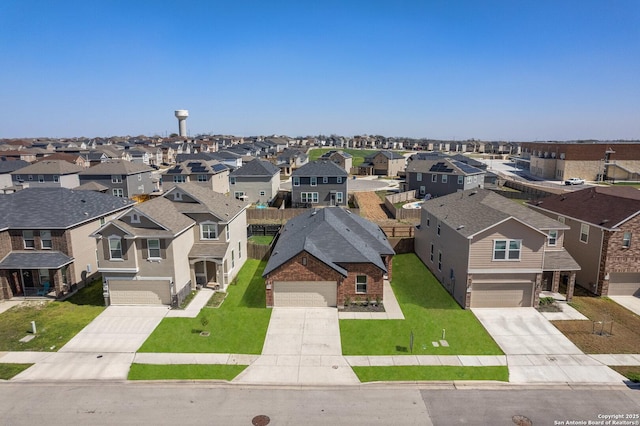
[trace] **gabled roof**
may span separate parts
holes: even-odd
[[[76,174],[84,170],[82,166],[76,165],[63,160],[48,160],[44,160],[30,165],[15,171],[16,174],[43,174],[41,175],[50,174],[61,175]]]
[[[550,196],[536,202],[528,203],[534,208],[565,216],[608,229],[613,229],[640,213],[640,191],[632,187],[624,186],[599,187],[595,186],[576,191]]]
[[[288,221],[282,230],[263,274],[265,276],[279,267],[301,252],[305,251],[346,277],[347,271],[343,265],[347,263],[372,263],[382,270],[386,271],[382,256],[395,254],[381,229],[375,224],[340,207],[328,207],[303,213]]]
[[[404,156],[394,151],[382,150],[374,153],[365,157],[365,160],[370,160],[377,156],[377,155],[381,154],[388,158],[390,160],[399,160],[404,159]]]
[[[420,160],[414,160],[410,162],[406,168],[406,173],[430,173],[456,175],[460,175],[465,176],[486,173],[485,171],[462,162],[449,158],[436,158],[438,159]]]
[[[245,164],[230,173],[230,177],[251,176],[260,176],[271,177],[275,175],[279,175],[280,169],[268,161],[259,159],[255,159]]]
[[[173,167],[167,170],[164,174],[173,175],[184,175],[199,174],[212,175],[224,172],[229,170],[228,166],[216,160],[211,159],[209,160],[204,160],[200,159],[198,160],[189,160],[180,162]]]
[[[319,158],[329,158],[335,155],[341,156],[344,158],[352,158],[352,155],[346,152],[339,150],[331,150],[326,152]]]
[[[99,183],[95,181],[91,180],[73,189],[78,190],[84,190],[93,191],[104,192],[110,189],[106,186]]]
[[[184,214],[195,213],[211,213],[222,221],[227,222],[231,220],[248,207],[249,203],[234,198],[208,189],[195,183],[190,182],[186,183],[177,184],[163,195],[165,197],[169,194],[179,191],[188,195],[197,201],[197,203],[177,202],[172,202],[177,210]]]
[[[29,229],[63,229],[70,228],[79,224],[96,219],[121,210],[135,203],[128,199],[91,191],[79,191],[59,187],[61,188],[27,188],[11,194],[0,194],[0,228]]]
[[[35,251],[31,250],[32,251],[12,251],[0,261],[0,269],[58,269],[73,262],[73,259],[62,253],[57,251],[43,251],[39,250]]]
[[[342,168],[330,160],[315,160],[317,161],[310,162],[292,172],[292,176],[297,177],[303,176],[330,177],[348,177],[348,173]]]
[[[569,229],[569,227],[555,220],[486,189],[474,189],[454,193],[444,196],[425,201],[422,208],[465,237],[470,238],[483,231],[512,218],[524,224],[541,232],[553,229]]]
[[[13,171],[21,169],[31,164],[29,162],[22,160],[17,159],[15,160],[0,160],[0,174],[5,174],[15,172]]]
[[[125,160],[110,160],[105,162],[97,164],[79,173],[80,176],[109,175],[131,175],[154,171],[151,168],[143,164],[130,162]]]

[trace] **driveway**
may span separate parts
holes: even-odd
[[[587,356],[534,308],[486,308],[471,310],[507,356],[507,364],[509,368],[509,382],[520,383],[622,383],[625,378],[588,355]]]
[[[52,353],[44,359],[15,377],[13,381],[54,380],[125,379],[136,352],[169,311],[168,307],[162,306],[110,306],[57,352]]]
[[[632,296],[608,296],[609,298],[637,315],[640,315],[640,297]]]
[[[282,384],[355,384],[360,383],[342,355],[337,308],[273,308],[267,334],[261,356],[233,381],[243,383]]]

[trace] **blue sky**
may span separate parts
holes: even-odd
[[[640,138],[640,1],[597,0],[413,1],[171,1],[61,1],[3,0],[0,9],[0,137],[56,137],[161,134],[177,132],[174,109],[189,109],[188,132],[245,135],[373,134],[448,139],[552,140]]]

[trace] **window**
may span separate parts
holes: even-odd
[[[306,257],[302,257],[302,264],[303,266],[307,266],[307,257],[305,256]]]
[[[242,256],[242,252],[241,243],[239,240],[238,245],[238,257],[240,260]]]
[[[28,178],[29,181],[33,181],[33,176],[31,175],[29,175]]]
[[[557,230],[550,230],[548,234],[548,245],[551,246],[556,246],[557,242],[558,232]]]
[[[262,191],[259,191],[259,196],[265,196],[266,194],[264,190],[260,190]]]
[[[469,184],[471,184],[473,179],[472,180],[472,176],[468,176],[466,179],[466,183]]]
[[[301,195],[301,202],[304,203],[318,203],[318,193],[316,192],[302,192]]]
[[[119,175],[112,175],[111,180],[112,183],[122,183],[122,177]]]
[[[39,273],[40,283],[43,284],[46,282],[50,282],[50,277],[49,270],[47,269],[39,269]]]
[[[244,198],[244,194],[245,195],[243,191],[238,191],[234,192],[234,197],[237,199],[242,199],[243,196]]]
[[[336,192],[336,204],[342,204],[343,202],[343,193],[341,192]]]
[[[112,189],[112,194],[117,197],[124,197],[123,193],[123,189],[121,188],[116,188]]]
[[[148,253],[148,258],[153,259],[161,259],[160,240],[158,239],[148,239],[147,241]]]
[[[432,243],[430,246],[430,261],[433,262],[434,260],[434,246]]]
[[[52,248],[52,244],[51,231],[47,230],[41,230],[40,233],[41,245],[42,249],[50,249]]]
[[[293,186],[300,186],[300,178],[298,177],[293,177]]]
[[[463,185],[464,183],[464,176],[459,176],[458,175],[457,180],[458,185]]]
[[[225,228],[226,240],[227,241],[231,240],[230,239],[230,226],[228,223]]]
[[[425,214],[426,220],[426,226],[429,227],[430,227],[430,216],[427,214],[429,213]]]
[[[438,253],[438,271],[442,271],[442,253],[440,250]]]
[[[230,184],[232,184],[232,185],[236,183],[236,178],[234,177],[230,177]]]
[[[367,276],[365,275],[357,275],[356,278],[356,293],[367,293]]]
[[[185,183],[186,181],[186,176],[182,175],[174,175],[173,178],[173,182],[176,183]]]
[[[122,260],[122,243],[120,238],[109,238],[109,240],[110,260]]]
[[[24,230],[23,233],[24,248],[30,249],[34,249],[35,245],[34,232],[30,230]]]
[[[437,224],[437,235],[440,236],[441,234],[441,225],[439,221]]]
[[[434,183],[437,182],[437,176],[438,175],[434,174],[430,177],[432,177],[431,181]]]
[[[201,240],[211,240],[216,239],[218,238],[217,231],[217,224],[211,223],[203,223],[200,225],[201,233]]]
[[[328,177],[324,176],[326,177],[323,177],[323,182],[321,183],[326,184],[327,184],[329,180]]]
[[[106,218],[102,217],[100,219],[100,225],[104,225],[105,223],[105,219]]]
[[[521,240],[494,240],[494,247],[493,260],[501,260],[518,261],[520,260]]]
[[[420,195],[425,195],[426,193],[426,187],[424,186],[420,186],[419,191]]]
[[[422,181],[422,173],[418,172],[416,175],[416,180],[418,181]]]
[[[142,174],[138,174],[138,181],[142,181]]]
[[[442,183],[447,183],[448,181],[448,175],[442,175],[441,180]]]
[[[234,250],[232,250],[231,255],[231,269],[234,269],[235,265],[235,261]]]
[[[38,181],[39,183],[43,183],[45,182],[44,177],[43,175],[38,175]]]
[[[132,213],[131,218],[131,223],[140,223],[140,218],[138,214],[136,213]]]
[[[207,182],[207,175],[197,175],[197,181],[200,182]]]
[[[623,237],[623,247],[625,248],[629,248],[631,243],[631,232],[624,232]]]
[[[58,183],[59,181],[59,175],[54,175],[53,178],[53,182]]]
[[[15,180],[17,181],[21,181],[22,179],[20,175],[15,175]]]
[[[580,241],[586,243],[588,242],[589,230],[589,225],[585,224],[581,224],[580,233]]]
[[[336,183],[341,184],[343,179],[342,177],[337,177],[336,179]]]
[[[310,177],[310,185],[313,186],[317,186],[317,177]]]

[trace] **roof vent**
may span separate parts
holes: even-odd
[[[459,225],[456,229],[456,230],[460,230],[464,228],[465,226],[463,225]]]
[[[477,191],[475,191],[475,190],[471,192],[470,195],[475,195],[479,192]]]

